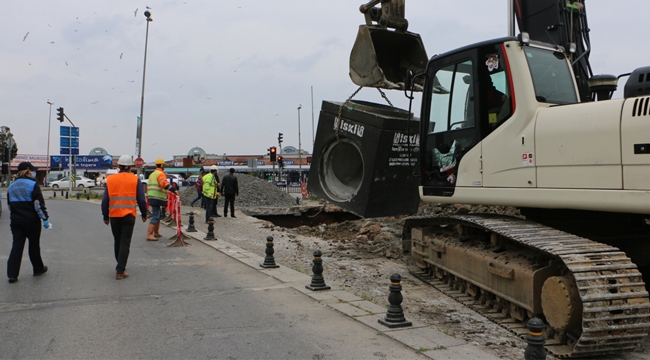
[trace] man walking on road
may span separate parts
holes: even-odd
[[[15,283],[18,279],[25,243],[29,239],[28,253],[33,269],[33,276],[43,275],[49,268],[43,264],[40,252],[41,219],[43,219],[43,226],[47,230],[50,226],[43,196],[39,186],[35,180],[36,168],[29,162],[23,162],[18,165],[16,179],[9,187],[7,191],[7,202],[10,212],[10,226],[13,237],[13,243],[7,264],[8,283]]]
[[[157,241],[160,236],[159,230],[161,217],[161,207],[166,206],[167,204],[167,191],[175,192],[178,196],[178,191],[174,190],[163,170],[165,162],[161,157],[155,160],[156,168],[148,178],[147,189],[148,202],[151,207],[152,216],[148,227],[146,240],[151,241]]]
[[[227,217],[229,203],[230,205],[231,218],[236,218],[234,211],[234,205],[235,197],[238,196],[238,182],[237,177],[234,175],[235,171],[234,167],[229,169],[229,174],[225,176],[222,180],[221,187],[221,193],[225,196],[224,213],[224,217]]]
[[[130,247],[136,216],[136,207],[139,207],[141,214],[142,222],[146,222],[147,206],[145,199],[144,191],[137,175],[131,173],[130,168],[134,165],[130,155],[123,155],[118,159],[119,173],[111,176],[106,179],[106,186],[101,205],[104,223],[111,226],[111,230],[114,238],[114,252],[117,263],[116,270],[116,280],[127,278],[129,276],[125,269],[130,251]]]
[[[218,197],[219,185],[219,180],[217,175],[218,169],[216,165],[213,165],[209,168],[211,172],[203,176],[203,193],[206,203],[206,216],[205,218],[206,224],[211,217],[220,217],[216,212],[216,202]]]

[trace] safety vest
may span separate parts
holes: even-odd
[[[121,172],[106,179],[106,183],[109,199],[109,217],[124,217],[128,215],[136,216],[137,200],[137,188],[139,185],[139,180],[137,176],[127,172]]]
[[[158,177],[162,174],[165,174],[161,171],[157,169],[148,177],[147,192],[147,197],[152,198],[160,199],[166,201],[167,199],[167,193],[165,189],[161,188],[158,181]]]
[[[217,186],[215,177],[210,173],[209,173],[203,176],[203,187],[202,191],[203,195],[211,199],[213,199],[217,197],[217,193],[216,188]]]

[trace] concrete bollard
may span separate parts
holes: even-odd
[[[527,322],[527,326],[529,333],[526,337],[527,346],[524,354],[525,360],[545,360],[547,356],[546,350],[544,347],[545,343],[545,339],[543,335],[543,331],[545,326],[542,320],[538,318],[532,318]]]
[[[188,226],[186,230],[188,232],[197,232],[197,231],[194,224],[194,212],[192,211],[188,213],[189,217]]]
[[[316,250],[313,255],[314,257],[312,269],[313,274],[311,284],[304,287],[310,290],[315,291],[324,290],[328,290],[332,288],[326,285],[322,274],[323,272],[322,260],[321,258],[322,254],[320,250]]]
[[[213,218],[209,218],[208,221],[208,232],[205,237],[204,240],[217,240],[214,234],[214,220]]]
[[[262,267],[265,268],[278,268],[279,266],[280,265],[276,265],[273,254],[274,254],[273,243],[273,236],[269,236],[265,239],[267,240],[266,249],[265,251],[266,255],[264,259],[264,263],[259,265]]]
[[[389,305],[385,318],[377,320],[379,323],[390,328],[396,328],[412,326],[412,322],[406,321],[401,305],[403,298],[401,291],[401,276],[397,273],[395,273],[390,276],[391,284],[389,288],[390,292],[388,297]]]

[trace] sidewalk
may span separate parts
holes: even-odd
[[[202,231],[206,226],[201,215],[194,219],[197,232],[187,232],[187,213],[198,210],[183,206],[181,210],[183,215],[183,234],[190,237],[190,241],[198,241],[219,251],[290,286],[296,290],[327,306],[364,324],[377,333],[381,333],[413,349],[417,352],[432,359],[468,360],[481,359],[491,360],[499,358],[468,342],[447,335],[430,326],[406,318],[414,324],[410,327],[391,329],[380,324],[377,320],[385,318],[388,303],[383,307],[334,287],[330,290],[312,291],[304,287],[311,284],[311,274],[305,274],[278,264],[278,268],[263,268],[259,266],[265,262],[263,257],[223,240],[223,233],[217,234],[218,240],[204,240],[206,232]],[[168,226],[164,230],[164,235],[170,237],[175,234],[176,229]],[[242,221],[250,217],[238,211],[238,220]]]

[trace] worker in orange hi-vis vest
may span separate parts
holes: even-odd
[[[106,186],[101,206],[104,224],[110,225],[114,240],[114,252],[117,263],[116,270],[116,279],[118,280],[126,278],[130,275],[125,271],[130,249],[131,240],[138,208],[139,207],[141,215],[142,221],[146,222],[147,208],[144,191],[141,183],[138,177],[129,171],[133,165],[133,161],[130,155],[123,155],[118,159],[118,164],[120,171],[116,174],[111,176],[106,179]]]

